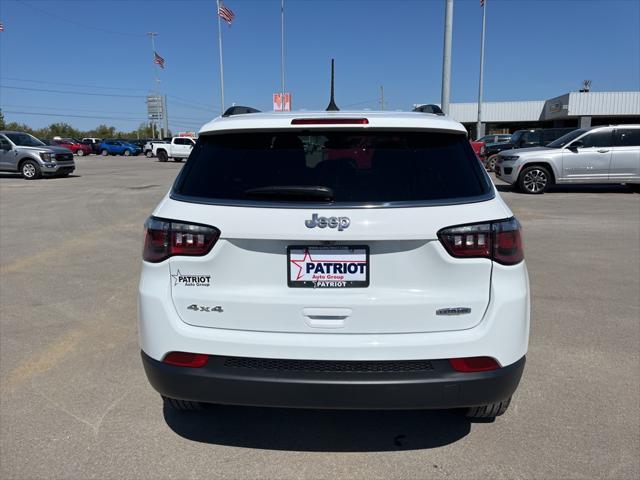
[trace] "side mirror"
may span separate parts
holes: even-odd
[[[4,143],[0,145],[0,150],[7,151],[13,150],[12,149],[12,147],[9,143],[5,144]]]
[[[570,144],[567,148],[572,151],[577,152],[578,148],[580,148],[584,147],[584,146],[583,142],[578,140]]]

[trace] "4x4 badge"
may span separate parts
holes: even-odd
[[[338,228],[338,231],[341,231],[349,227],[350,223],[349,217],[319,217],[317,213],[313,213],[311,219],[305,221],[305,226],[308,228],[316,228],[314,227],[325,228],[327,227],[332,228]]]

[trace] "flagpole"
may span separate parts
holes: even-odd
[[[220,11],[220,0],[216,0],[217,6],[217,10],[216,12],[218,20],[218,28],[219,50],[220,72],[220,77],[221,99],[221,113],[224,113],[225,109],[224,90],[224,83],[223,60],[223,54],[221,22]]]
[[[485,42],[486,11],[488,0],[484,0],[482,3],[482,8],[483,12],[482,21],[481,46],[480,61],[480,73],[478,95],[478,110],[476,132],[476,139],[481,138],[484,134],[484,128],[482,122],[482,113],[483,91],[484,58]]]
[[[155,55],[156,51],[155,46],[155,38],[158,34],[155,32],[148,32],[147,34],[150,38],[151,39],[152,51],[152,59],[154,67],[154,77],[156,84],[156,88],[158,88],[159,82],[160,82],[158,73],[159,73],[158,69],[158,65],[155,61]]]
[[[284,102],[285,86],[284,58],[284,0],[281,0],[281,90],[283,102]]]

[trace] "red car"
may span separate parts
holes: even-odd
[[[470,139],[470,143],[472,147],[474,152],[479,159],[481,159],[481,150],[484,145],[485,147],[485,142],[481,141],[471,141]]]
[[[57,145],[71,150],[74,155],[82,156],[91,154],[92,152],[91,146],[80,143],[73,139],[67,138],[62,139],[55,139],[51,142]]]

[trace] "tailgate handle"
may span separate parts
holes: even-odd
[[[305,320],[308,325],[315,328],[340,328],[345,326],[345,321],[351,314],[353,310],[346,308],[303,308],[303,314],[306,318]]]

